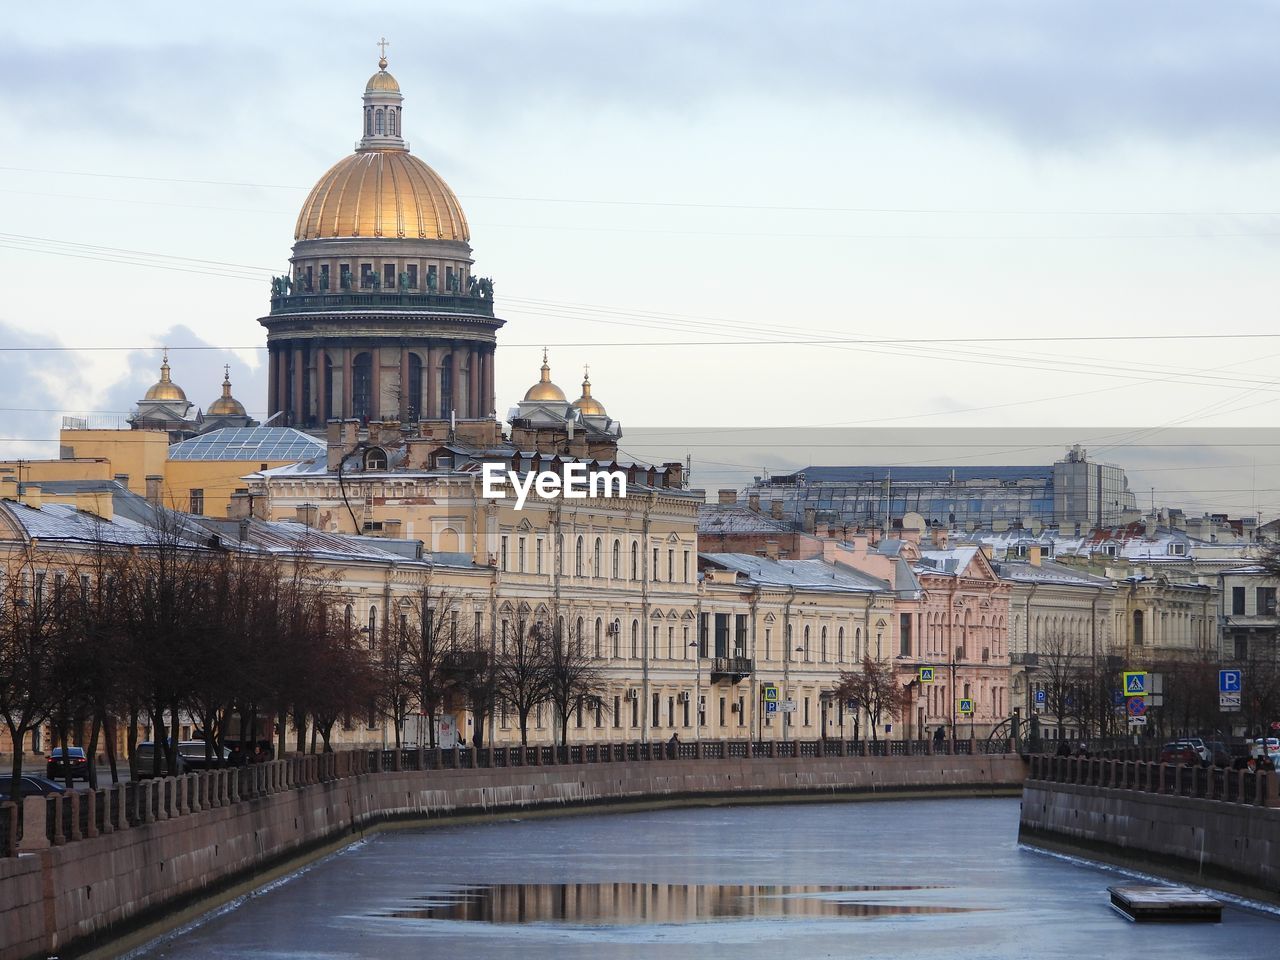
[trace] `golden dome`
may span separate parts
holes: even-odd
[[[385,92],[400,93],[400,88],[398,83],[393,76],[386,71],[387,62],[385,58],[379,60],[379,71],[370,78],[365,89],[366,93]]]
[[[589,370],[584,368],[584,378],[582,386],[583,394],[572,405],[573,409],[586,416],[606,416],[606,411],[602,404],[591,395],[591,384],[589,378]]]
[[[457,197],[439,175],[426,164],[403,149],[363,150],[336,163],[318,182],[302,206],[295,230],[295,240],[364,237],[386,237],[469,241],[469,228]]]
[[[550,380],[550,369],[545,348],[540,381],[529,388],[524,397],[524,401],[542,401],[566,403],[567,399],[562,390]]]
[[[171,380],[169,366],[166,352],[162,361],[160,380],[148,389],[144,397],[144,401],[170,401],[187,402],[187,398],[182,388]]]
[[[222,387],[222,396],[213,402],[208,409],[208,416],[228,416],[245,417],[247,414],[242,404],[232,396],[228,365],[224,367],[224,379]]]

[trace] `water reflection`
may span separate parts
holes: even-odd
[[[704,885],[625,883],[503,884],[456,887],[443,894],[414,898],[412,906],[379,915],[388,918],[469,921],[503,924],[551,922],[628,925],[650,923],[681,923],[738,918],[884,917],[917,914],[970,913],[980,908],[923,903],[913,904],[879,902],[874,899],[857,899],[858,894],[944,889],[934,885]]]

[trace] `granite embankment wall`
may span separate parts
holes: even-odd
[[[1280,814],[1276,774],[1256,775],[1238,771],[1213,771],[1159,764],[1125,764],[1114,761],[1096,761],[1070,765],[1047,758],[1032,758],[1030,777],[1024,785],[1019,832],[1020,842],[1058,852],[1081,856],[1174,879],[1229,891],[1246,897],[1280,903]]]
[[[378,760],[364,753],[350,753],[278,761],[242,770],[217,771],[149,782],[140,789],[119,787],[68,803],[29,797],[23,811],[23,835],[17,855],[0,857],[0,960],[76,955],[195,904],[207,904],[234,886],[385,823],[413,823],[440,817],[651,802],[701,802],[717,798],[746,800],[793,796],[837,798],[854,794],[956,792],[979,795],[1016,790],[1025,776],[1025,762],[1016,755],[698,759],[662,759],[653,752],[644,760],[469,769],[366,772]]]

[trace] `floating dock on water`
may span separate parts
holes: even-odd
[[[1108,888],[1112,906],[1133,921],[1144,922],[1166,921],[1171,922],[1221,922],[1222,904],[1213,898],[1186,887],[1145,885],[1117,885]]]

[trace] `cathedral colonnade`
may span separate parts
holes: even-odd
[[[480,419],[494,416],[494,343],[415,337],[412,342],[378,339],[326,337],[322,343],[305,340],[283,340],[269,343],[269,414],[280,414],[278,424],[315,428],[332,419],[399,420],[406,423],[422,419]]]

